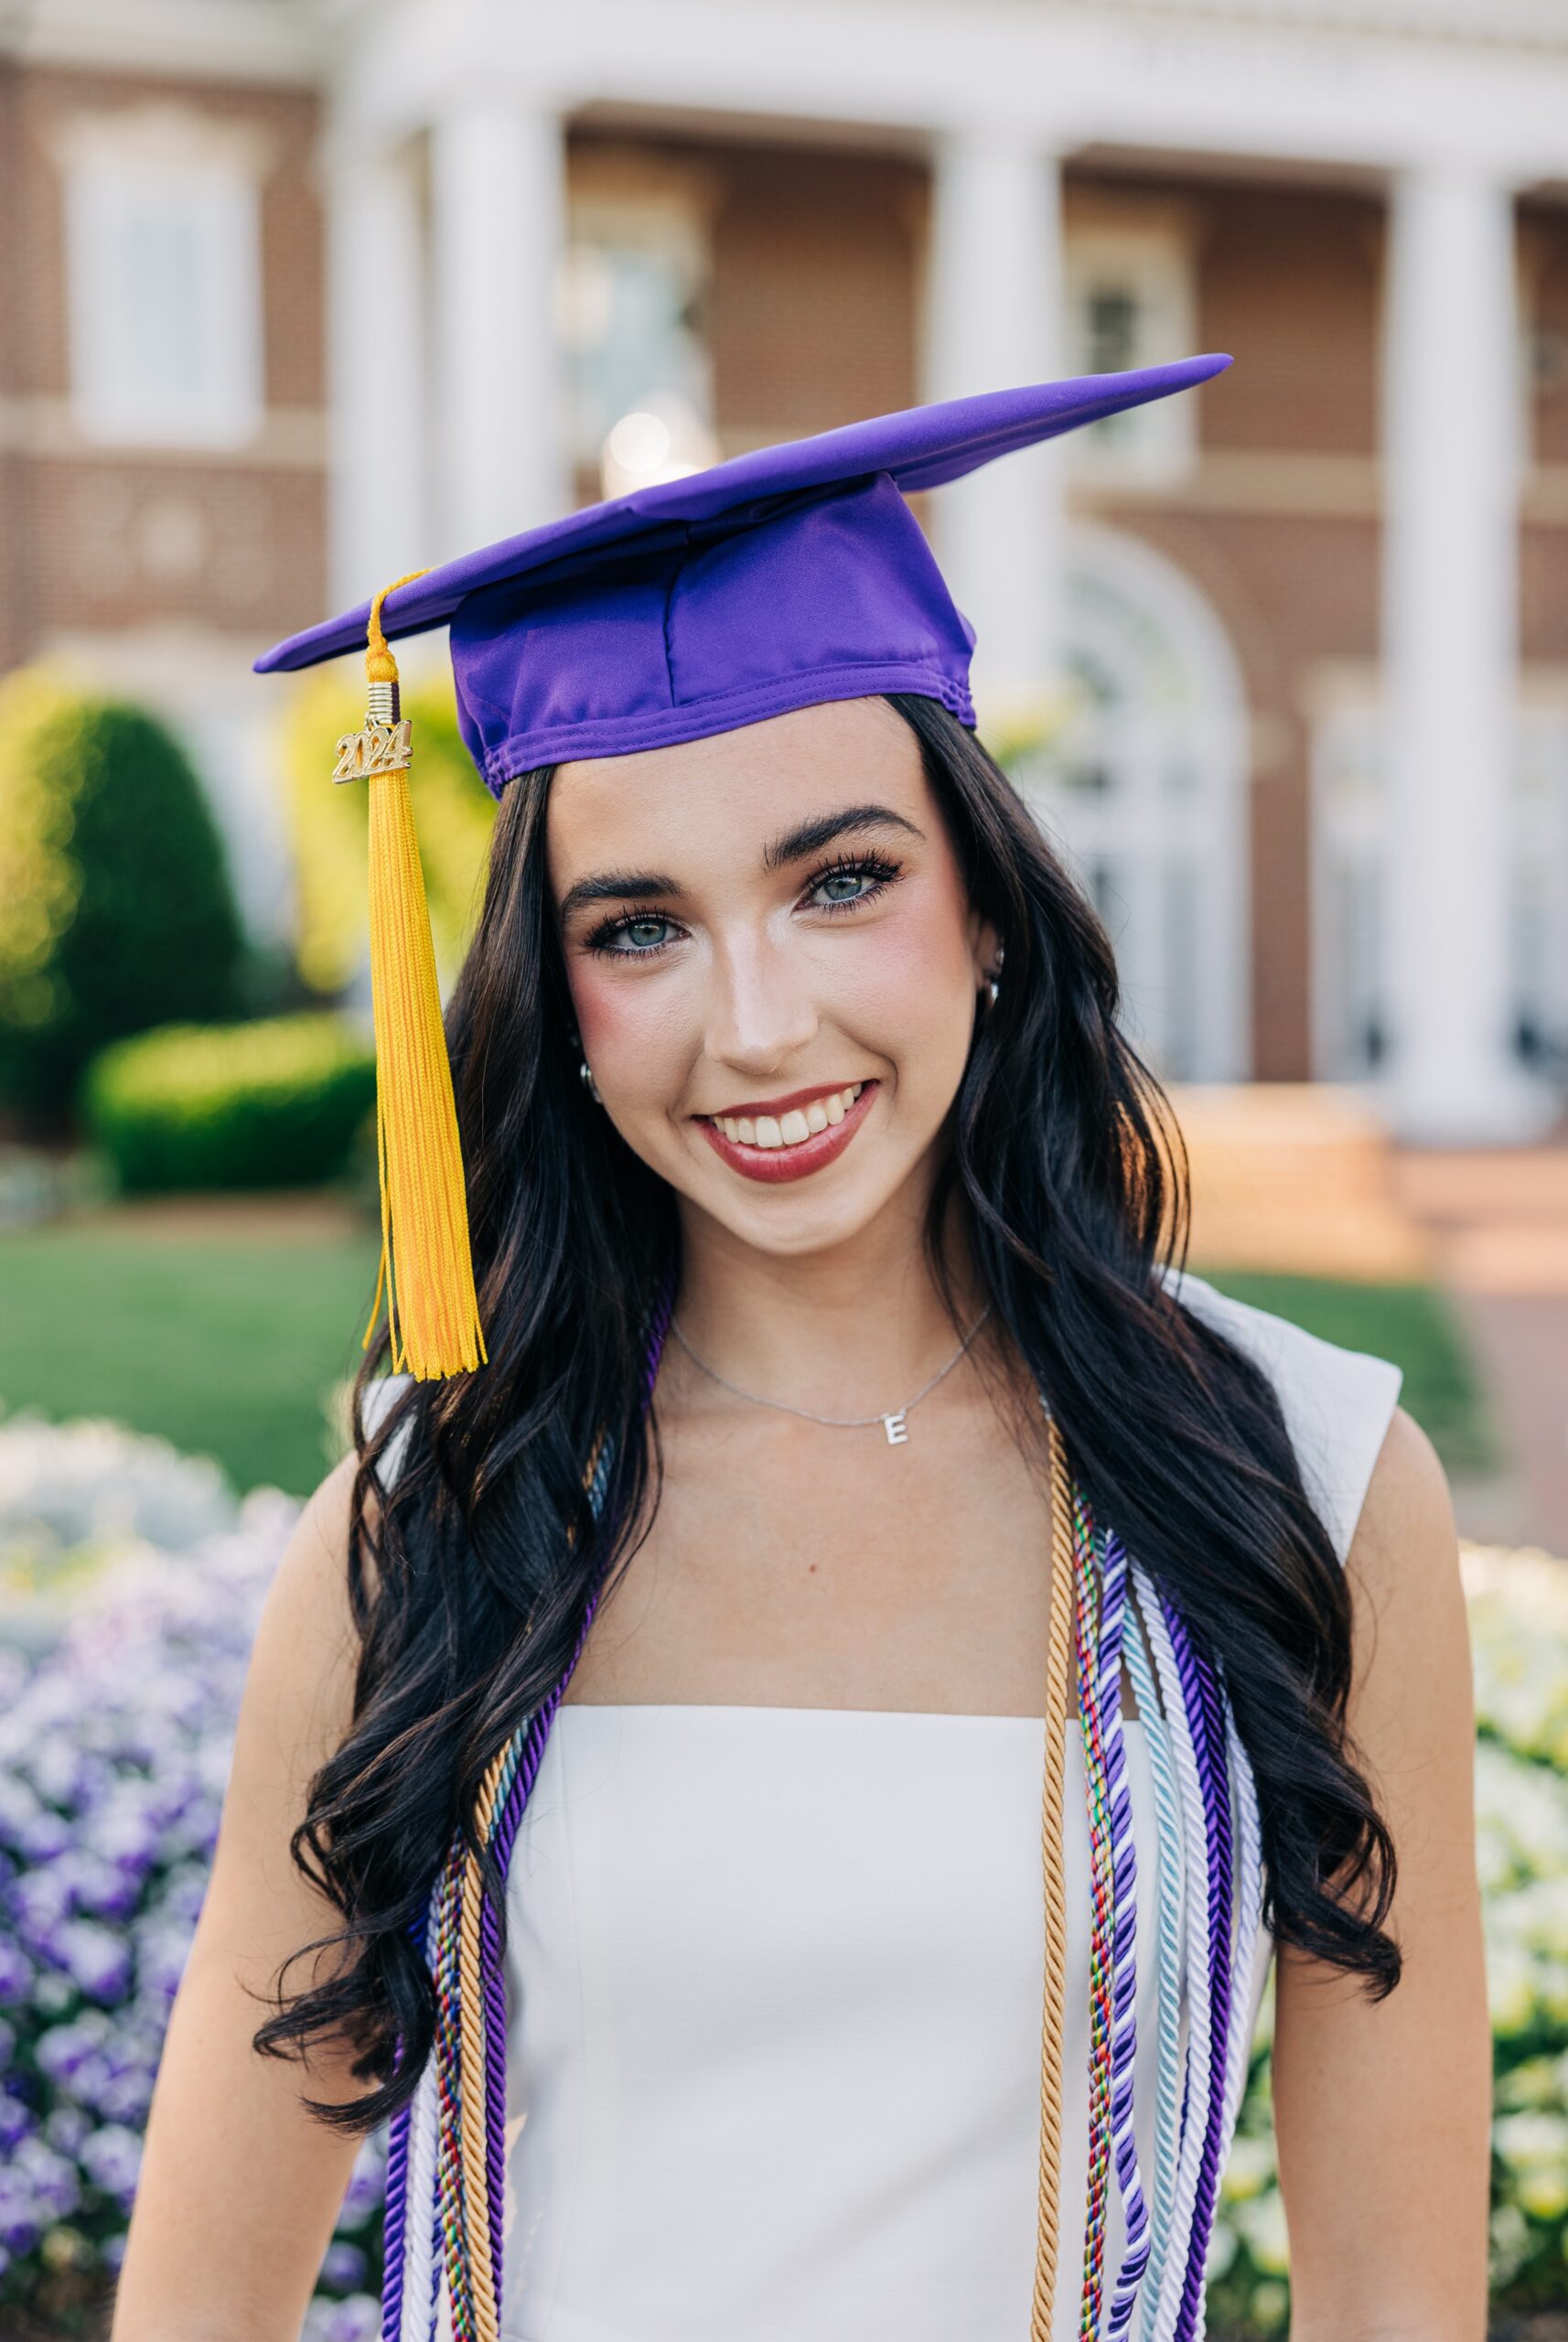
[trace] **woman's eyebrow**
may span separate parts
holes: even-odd
[[[610,872],[593,875],[575,883],[563,898],[557,917],[564,923],[578,910],[600,902],[646,899],[678,896],[682,891],[677,881],[668,876],[656,873],[621,873]]]
[[[763,850],[763,868],[772,871],[815,853],[840,837],[874,829],[897,828],[918,839],[925,835],[914,822],[887,806],[870,803],[837,810],[813,818],[781,834]],[[578,911],[602,902],[677,897],[683,892],[678,881],[665,873],[614,872],[597,873],[576,882],[564,897],[557,916],[564,925]]]
[[[886,805],[868,803],[829,812],[808,821],[781,834],[764,850],[763,867],[770,871],[811,855],[843,836],[886,827],[897,827],[919,839],[924,834],[914,822]]]

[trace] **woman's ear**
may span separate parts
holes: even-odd
[[[970,912],[968,925],[969,940],[974,971],[974,984],[977,991],[995,979],[1002,961],[1003,948],[997,930],[992,921],[976,909]]]

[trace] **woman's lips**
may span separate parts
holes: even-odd
[[[825,1166],[843,1152],[868,1112],[880,1085],[868,1080],[841,1122],[794,1144],[766,1148],[732,1140],[707,1117],[696,1118],[704,1136],[724,1161],[746,1177],[763,1184],[779,1184],[805,1177]]]

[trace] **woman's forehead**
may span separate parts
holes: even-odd
[[[929,794],[918,744],[909,726],[881,699],[862,699],[821,704],[690,742],[635,754],[566,763],[558,768],[552,784],[547,817],[553,876],[569,885],[580,859],[621,863],[629,853],[641,861],[659,848],[729,855],[742,843],[762,850],[779,833],[836,807],[879,802],[921,825]]]

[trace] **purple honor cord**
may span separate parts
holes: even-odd
[[[1136,1859],[1122,1720],[1121,1680],[1129,1564],[1126,1550],[1113,1531],[1107,1531],[1103,1541],[1102,1619],[1098,1674],[1112,1853],[1112,2128],[1116,2175],[1124,2209],[1125,2243],[1110,2304],[1108,2332],[1113,2342],[1129,2329],[1150,2251],[1149,2220],[1139,2171],[1134,2121],[1134,2073],[1136,2058]]]
[[[1208,1989],[1211,2026],[1203,2138],[1187,2265],[1174,2342],[1194,2342],[1201,2317],[1205,2271],[1224,2143],[1227,2048],[1230,2030],[1230,1922],[1232,1889],[1232,1833],[1222,1708],[1214,1668],[1207,1654],[1195,1645],[1180,1612],[1167,1603],[1166,1616],[1196,1757],[1203,1803],[1204,1834],[1208,1855]]]

